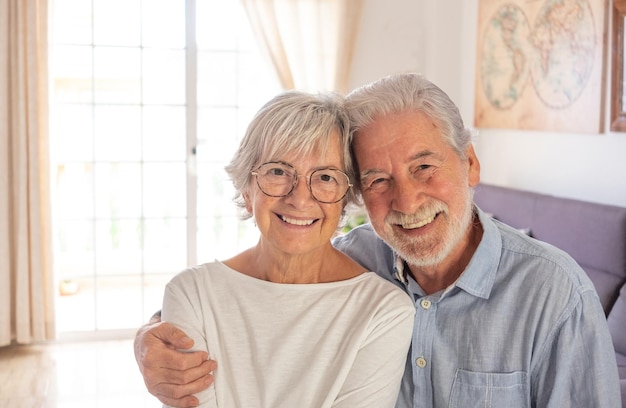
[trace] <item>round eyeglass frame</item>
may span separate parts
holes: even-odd
[[[297,172],[294,166],[288,163],[280,161],[270,161],[262,164],[257,167],[256,170],[251,171],[251,175],[256,176],[256,183],[262,193],[268,196],[277,198],[289,196],[297,185],[299,178],[303,176]],[[313,199],[321,203],[328,204],[334,204],[344,199],[348,192],[353,186],[348,175],[344,172],[334,168],[330,167],[315,170],[308,176],[306,185]],[[311,181],[314,174],[320,171],[328,170],[330,169],[337,172],[345,176],[347,183],[345,191],[339,198],[334,201],[322,201],[316,197],[312,190]],[[269,164],[277,164],[289,167],[289,168],[293,169],[294,179],[290,189],[285,194],[277,195],[270,194],[265,191],[264,190],[259,182],[259,175],[258,170],[262,167]]]

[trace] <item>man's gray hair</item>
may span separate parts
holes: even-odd
[[[355,137],[355,133],[371,124],[377,117],[410,111],[419,111],[424,113],[439,126],[447,143],[451,145],[460,157],[464,158],[466,150],[472,142],[473,133],[465,127],[457,106],[445,92],[421,75],[413,73],[405,73],[388,76],[352,91],[346,96],[346,105],[351,121],[351,138]]]

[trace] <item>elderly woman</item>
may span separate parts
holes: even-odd
[[[247,217],[253,216],[261,237],[255,246],[229,259],[193,267],[178,275],[167,285],[161,318],[186,332],[195,341],[194,350],[204,350],[218,363],[214,384],[198,396],[201,407],[350,407],[393,407],[397,398],[412,331],[414,307],[409,297],[394,285],[369,272],[332,246],[330,240],[337,230],[345,205],[355,198],[349,175],[353,174],[348,145],[349,123],[341,97],[331,94],[309,94],[295,91],[282,94],[269,101],[255,116],[227,170],[238,192],[236,199]]]

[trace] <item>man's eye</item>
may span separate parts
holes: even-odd
[[[366,180],[363,181],[363,188],[366,190],[371,190],[376,191],[384,189],[388,186],[389,180],[389,179],[381,177],[377,178],[374,178]]]

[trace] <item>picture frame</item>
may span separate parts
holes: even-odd
[[[626,0],[614,0],[613,4],[612,33],[612,68],[611,75],[612,79],[611,90],[611,121],[610,130],[616,132],[626,132],[626,88],[624,84],[626,76],[624,71],[626,67],[624,62],[625,54],[625,43],[624,38],[626,23]]]

